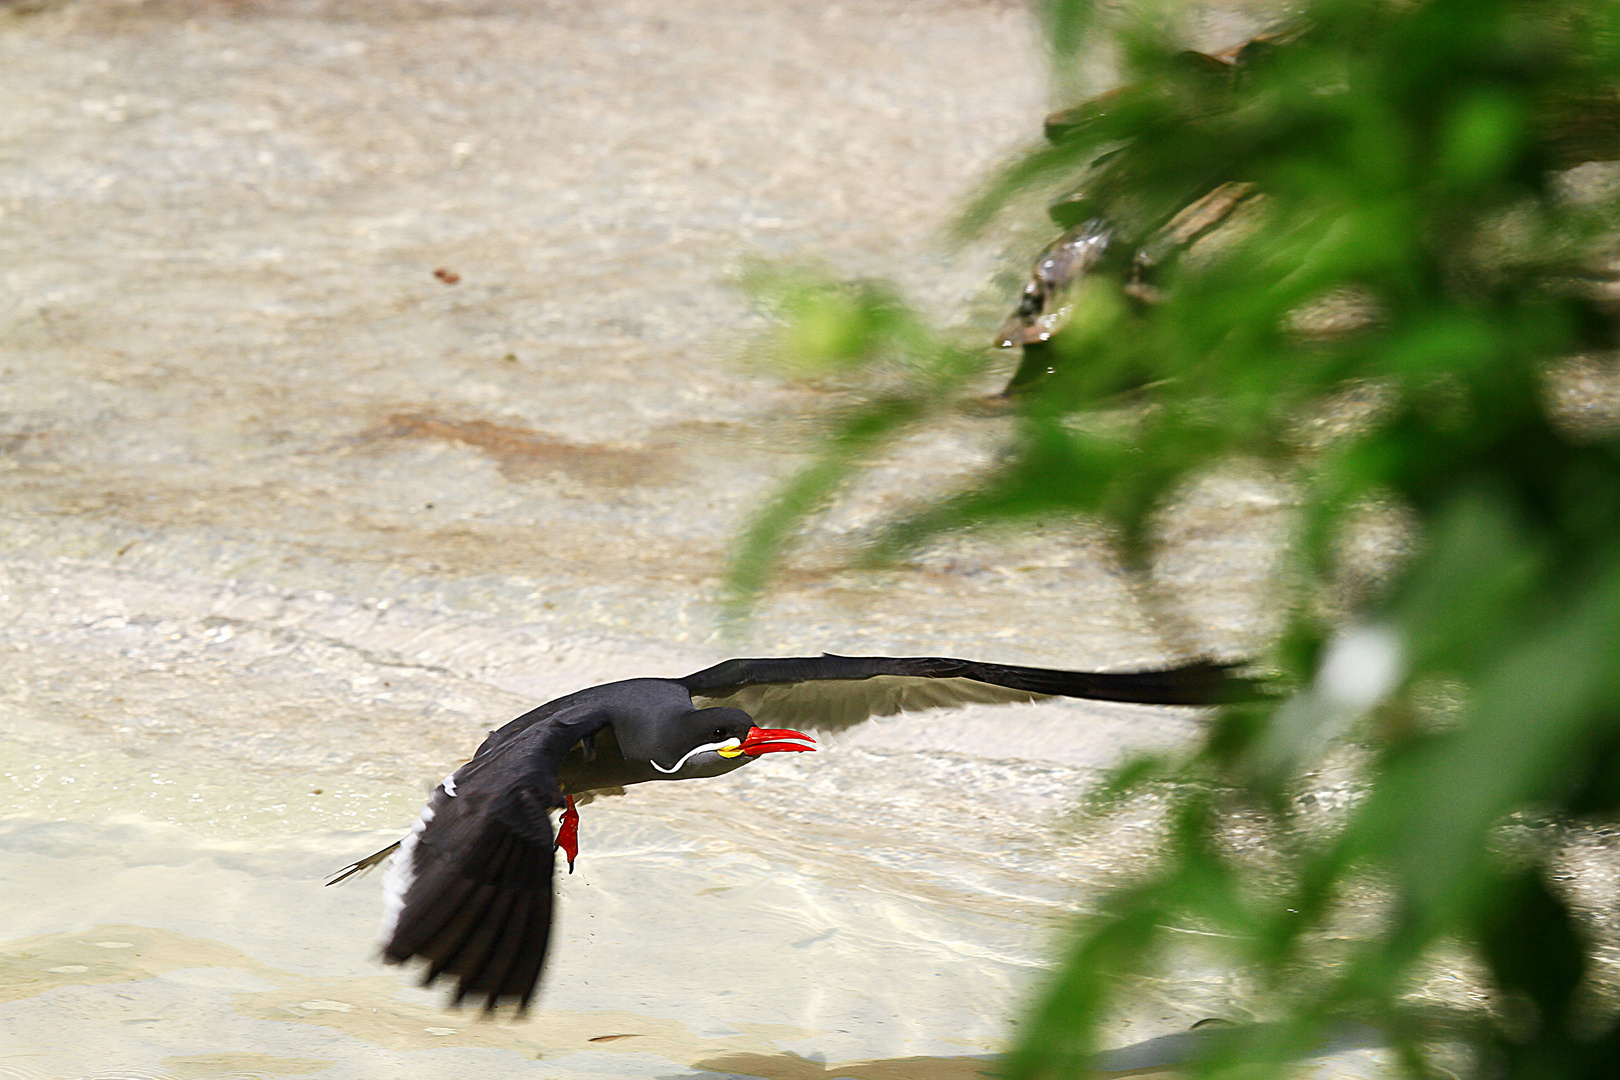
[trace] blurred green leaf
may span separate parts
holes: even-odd
[[[1448,119],[1443,133],[1438,168],[1439,178],[1459,188],[1468,188],[1499,179],[1522,151],[1528,110],[1524,101],[1518,96],[1499,89],[1481,88],[1457,104]]]
[[[1596,970],[1616,978],[1588,925],[1609,915],[1581,909],[1558,878],[1551,842],[1506,843],[1516,820],[1535,814],[1555,834],[1620,811],[1620,424],[1571,421],[1567,361],[1601,355],[1613,384],[1620,323],[1612,273],[1620,243],[1620,175],[1582,162],[1620,162],[1620,15],[1610,0],[1302,0],[1268,36],[1220,58],[1188,52],[1176,39],[1174,5],[1051,0],[1042,8],[1061,86],[1072,86],[1080,51],[1112,35],[1124,68],[1122,85],[1053,115],[1046,145],[1022,151],[990,178],[957,223],[964,236],[1055,197],[1054,220],[1100,223],[1114,246],[1081,277],[1042,293],[1055,334],[1033,344],[1005,399],[1017,418],[997,466],[874,531],[864,559],[887,561],[951,531],[1076,516],[1103,527],[1127,567],[1151,566],[1164,518],[1188,483],[1237,463],[1260,464],[1300,501],[1277,593],[1279,632],[1266,662],[1303,690],[1293,700],[1223,709],[1196,754],[1134,763],[1096,790],[1097,813],[1149,785],[1164,797],[1166,840],[1138,878],[1081,921],[1003,1065],[1012,1078],[1083,1075],[1134,978],[1175,978],[1172,934],[1196,926],[1257,989],[1247,1007],[1276,1021],[1201,1038],[1186,1068],[1199,1077],[1282,1077],[1352,1017],[1378,1025],[1411,1075],[1432,1075],[1442,1042],[1468,1041],[1476,1076],[1513,1080],[1601,1080],[1620,1075],[1620,1020],[1588,992]],[[870,380],[866,402],[836,420],[818,455],[758,515],[732,567],[732,595],[742,610],[801,529],[887,441],[956,409],[987,358],[964,351],[883,286],[820,282],[779,292],[777,347],[788,363]],[[1413,535],[1382,581],[1345,611],[1339,596],[1360,509],[1398,507]],[[1360,746],[1355,804],[1296,833],[1292,786],[1331,740]],[[1504,1006],[1437,1025],[1413,986],[1437,965]],[[1226,811],[1237,804],[1281,839],[1263,858],[1237,853]],[[1355,627],[1374,628],[1399,653],[1389,665],[1344,648]],[[1248,193],[1223,216],[1199,218],[1235,187]]]

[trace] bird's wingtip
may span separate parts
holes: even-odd
[[[363,860],[347,866],[329,875],[324,885],[328,887],[342,882],[353,876],[362,872],[369,867],[363,865]]]
[[[331,875],[324,884],[328,886],[337,884],[351,877],[369,870],[383,861],[397,850],[400,846],[400,841],[395,843],[342,868]]]

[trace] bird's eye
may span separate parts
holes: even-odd
[[[713,733],[714,737],[717,739],[724,739],[724,728],[716,728]]]

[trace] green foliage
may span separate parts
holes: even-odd
[[[877,282],[839,283],[810,270],[756,267],[744,278],[744,287],[777,316],[781,327],[767,346],[778,367],[794,375],[816,375],[860,365],[901,374],[862,405],[836,418],[814,462],[802,470],[754,517],[728,571],[728,608],[731,618],[742,618],[751,599],[763,588],[778,556],[804,515],[825,505],[851,473],[902,431],[936,413],[977,369],[982,359],[938,334],[907,308],[893,290]]]
[[[1052,373],[1018,394],[1016,436],[996,473],[875,536],[873,557],[892,557],[946,530],[1072,514],[1107,524],[1133,566],[1152,555],[1155,516],[1186,482],[1232,461],[1259,462],[1300,494],[1287,623],[1268,661],[1298,694],[1280,704],[1225,709],[1197,754],[1127,768],[1099,805],[1149,782],[1170,793],[1169,834],[1158,867],[1083,923],[1004,1066],[1013,1078],[1082,1074],[1127,976],[1153,970],[1169,954],[1165,926],[1193,923],[1228,936],[1227,962],[1252,974],[1274,1023],[1215,1032],[1191,1070],[1208,1077],[1280,1077],[1347,1016],[1377,1024],[1415,1074],[1428,1070],[1440,1031],[1412,995],[1417,973],[1443,955],[1477,972],[1498,1007],[1444,1030],[1468,1045],[1478,1075],[1553,1079],[1620,1076],[1620,1035],[1612,977],[1594,983],[1591,932],[1556,882],[1554,834],[1620,811],[1620,435],[1564,423],[1549,405],[1559,363],[1613,352],[1617,313],[1598,279],[1612,258],[1620,205],[1612,192],[1574,192],[1565,171],[1585,161],[1620,159],[1620,8],[1606,0],[1309,0],[1283,30],[1226,64],[1174,47],[1157,5],[1127,6],[1105,26],[1085,0],[1055,0],[1046,10],[1060,56],[1106,29],[1124,45],[1126,85],[1053,120],[1051,142],[1007,165],[963,215],[963,231],[981,230],[1028,191],[1073,192],[1053,216],[1107,221],[1122,248],[1165,254],[1101,267],[1069,296],[1074,315],[1048,345]],[[886,365],[887,390],[839,424],[821,456],[755,521],[732,579],[741,597],[763,586],[787,536],[886,440],[950,406],[986,358],[950,347],[885,291],[804,291],[783,339],[821,363]],[[1342,541],[1362,506],[1398,506],[1415,526],[1415,547],[1392,581],[1344,626],[1327,626],[1321,602],[1342,574]],[[1321,835],[1291,835],[1291,784],[1348,730],[1366,749],[1365,797]],[[1268,817],[1289,841],[1259,892],[1223,837],[1223,817],[1234,804]],[[1159,244],[1184,207],[1232,183],[1254,188],[1226,224],[1196,243]],[[1369,880],[1380,898],[1377,928],[1334,943],[1329,931]],[[1326,442],[1308,436],[1308,418],[1339,415],[1347,393],[1368,395],[1377,405]],[[1553,830],[1503,831],[1516,815],[1554,823]],[[1451,687],[1452,710],[1434,705],[1437,686]]]

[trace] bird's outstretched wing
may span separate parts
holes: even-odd
[[[1059,696],[1153,705],[1211,706],[1264,697],[1260,683],[1234,673],[1238,665],[1204,661],[1167,669],[1109,673],[1081,672],[994,664],[947,658],[845,657],[828,654],[819,657],[732,659],[677,680],[700,706],[725,705],[745,710],[761,725],[784,723],[836,731],[873,717],[934,708],[953,708],[975,703],[1029,702]]]
[[[555,713],[528,725],[458,770],[433,792],[411,834],[401,841],[385,872],[384,958],[398,964],[420,957],[428,962],[424,985],[445,974],[458,978],[454,1002],[483,996],[487,1010],[511,1002],[522,1012],[531,1001],[546,955],[553,906],[552,883],[555,844],[549,811],[564,804],[557,782],[558,766],[571,748],[607,723],[604,713],[579,708]]]

